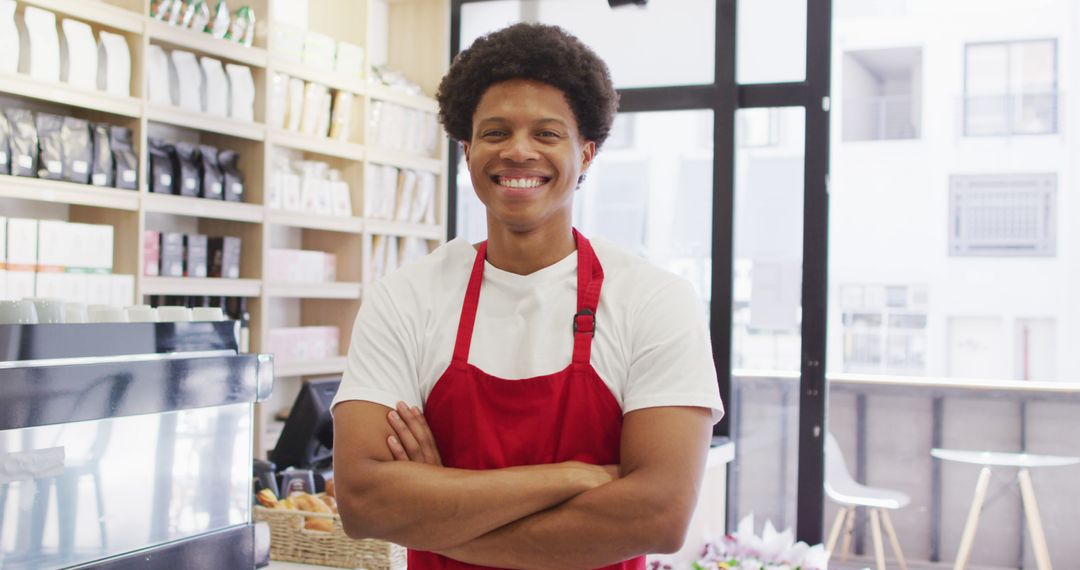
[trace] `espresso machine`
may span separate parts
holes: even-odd
[[[0,569],[31,570],[60,568],[206,570],[255,568],[268,552],[268,534],[252,522],[252,479],[254,404],[269,397],[273,383],[271,356],[239,353],[237,321],[203,322],[0,325]]]

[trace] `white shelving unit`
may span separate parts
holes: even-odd
[[[247,0],[260,19],[254,46],[248,47],[199,32],[177,28],[148,17],[151,0],[16,0],[22,6],[36,6],[90,24],[96,33],[103,30],[124,35],[132,56],[131,97],[122,97],[32,78],[23,74],[0,74],[0,93],[6,105],[21,98],[31,110],[52,112],[131,128],[138,157],[139,189],[134,191],[10,176],[0,177],[0,200],[27,203],[24,209],[62,207],[68,221],[114,225],[114,272],[136,275],[136,299],[151,295],[249,297],[251,350],[260,351],[271,326],[336,326],[340,331],[341,356],[277,366],[279,385],[274,398],[256,415],[260,434],[276,411],[290,404],[300,376],[342,373],[352,324],[370,275],[364,274],[373,234],[424,238],[434,245],[444,240],[447,215],[445,194],[447,145],[444,140],[434,158],[372,148],[365,139],[373,100],[386,101],[433,113],[438,104],[430,97],[449,64],[450,0],[321,0],[308,2],[309,29],[363,47],[366,54],[385,54],[385,63],[418,83],[426,95],[407,94],[372,82],[368,77],[345,75],[292,62],[275,53],[268,27],[274,19],[270,0]],[[250,66],[256,90],[255,121],[247,122],[149,102],[146,84],[146,54],[151,44]],[[245,203],[150,193],[146,186],[149,170],[147,139],[152,136],[207,144],[238,151],[245,180]],[[347,141],[309,136],[268,127],[266,114],[271,104],[266,82],[272,73],[282,73],[354,95],[351,138]],[[265,190],[276,149],[289,149],[307,160],[323,160],[339,171],[350,187],[353,216],[333,217],[264,207]],[[240,279],[144,277],[143,243],[145,230],[196,232],[212,236],[234,236],[242,238]],[[440,191],[435,226],[363,219],[365,171],[373,163],[437,173]],[[270,249],[282,247],[319,250],[336,255],[338,282],[321,284],[264,282]],[[259,454],[274,442],[255,441]],[[388,44],[376,47],[376,37]]]

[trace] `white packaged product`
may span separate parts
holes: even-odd
[[[282,175],[282,208],[289,211],[300,211],[301,203],[301,177],[294,172],[287,172]]]
[[[330,71],[334,70],[334,64],[336,44],[333,38],[326,35],[313,32],[307,32],[304,39],[303,60],[303,64],[320,69]]]
[[[335,71],[353,77],[362,77],[364,68],[364,49],[357,45],[342,41],[338,42],[335,63]]]
[[[416,171],[410,170],[403,170],[399,178],[399,182],[396,199],[396,211],[393,219],[399,221],[409,221],[418,182],[418,177]]]
[[[201,96],[203,109],[206,113],[224,117],[229,115],[230,84],[220,61],[209,57],[202,57],[199,61],[202,72],[202,89]]]
[[[334,170],[330,170],[328,174],[330,185],[332,208],[332,214],[336,216],[347,217],[352,215],[351,197],[349,184],[341,179],[340,171]]]
[[[131,57],[130,50],[125,37],[121,35],[100,31],[98,47],[98,89],[114,95],[125,96],[130,96],[131,90]]]
[[[305,86],[304,95],[304,101],[300,132],[307,135],[316,135],[319,123],[321,110],[321,106],[325,103],[325,96],[327,92],[327,88],[321,84],[310,82]]]
[[[373,235],[371,239],[371,250],[369,254],[369,265],[367,274],[371,275],[372,279],[376,280],[380,278],[385,274],[386,260],[386,250],[384,242],[387,236],[379,235]]]
[[[350,93],[345,91],[337,91],[334,96],[332,110],[332,114],[329,137],[338,140],[345,141],[349,139],[351,134],[351,124],[352,104],[354,96]]]
[[[54,81],[60,81],[60,54],[59,37],[57,31],[55,13],[28,5],[23,13],[24,30],[25,34],[21,34],[20,43],[20,59],[19,70],[36,78]]]
[[[152,44],[148,46],[146,68],[149,99],[151,103],[163,105],[173,105],[170,83],[170,66],[169,58],[165,50],[160,46]]]
[[[377,216],[379,219],[390,220],[394,218],[396,207],[396,202],[401,172],[398,168],[392,167],[384,167],[382,180],[380,184],[380,191],[382,195],[380,206]]]
[[[14,0],[0,0],[0,73],[14,73],[18,71],[21,49],[19,27],[16,23],[15,14],[17,5]]]
[[[202,73],[196,57],[193,53],[181,50],[174,50],[169,54],[176,81],[170,83],[173,99],[177,106],[189,111],[198,112],[203,111],[201,98],[202,86]]]
[[[229,82],[229,116],[235,119],[243,121],[254,121],[254,110],[255,88],[251,69],[247,66],[229,63],[224,66]]]
[[[292,131],[299,131],[301,124],[303,114],[304,100],[305,84],[303,80],[294,77],[289,79],[288,85],[287,104],[287,111],[285,119],[286,129]]]
[[[384,247],[386,248],[385,259],[385,264],[384,275],[396,270],[399,266],[398,256],[399,252],[398,239],[396,236],[386,236],[384,240]]]
[[[315,131],[316,136],[321,137],[329,137],[329,132],[331,115],[332,95],[327,89],[322,95],[322,101],[319,107],[319,112],[317,124]]]
[[[420,172],[417,177],[417,184],[410,213],[409,221],[414,223],[435,224],[435,217],[437,181],[434,173],[428,172]]]
[[[61,79],[71,85],[90,90],[97,89],[97,53],[96,44],[91,27],[83,22],[67,19],[62,19],[61,26],[63,32],[61,44]]]
[[[273,22],[270,26],[270,44],[273,48],[274,54],[285,60],[296,63],[302,63],[304,51],[305,32],[302,28],[279,22]]]
[[[287,113],[289,76],[281,73],[272,73],[270,76],[270,82],[269,91],[270,97],[267,121],[270,128],[283,129],[286,125],[285,121]]]

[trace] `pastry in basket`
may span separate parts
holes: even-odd
[[[279,502],[276,496],[272,490],[268,488],[264,488],[256,494],[256,500],[263,506],[269,508],[276,508],[279,506]]]
[[[295,505],[298,510],[309,512],[327,514],[333,514],[331,508],[321,500],[313,495],[301,492],[291,493],[289,497]],[[329,518],[313,518],[307,517],[304,524],[306,529],[331,532],[333,528],[333,520]]]

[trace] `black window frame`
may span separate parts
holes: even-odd
[[[804,107],[805,114],[803,245],[798,478],[796,537],[811,544],[822,543],[824,507],[824,437],[826,430],[827,387],[825,378],[827,313],[829,129],[831,62],[832,0],[807,0],[805,80],[801,81],[760,84],[738,84],[736,78],[737,0],[716,0],[715,51],[715,71],[713,84],[620,89],[620,112],[712,110],[714,125],[711,300],[709,313],[714,357],[721,396],[726,405],[732,406],[731,348],[735,156],[737,145],[735,135],[736,113],[739,109],[763,107]],[[456,237],[458,144],[451,144],[448,168],[448,201],[447,240]],[[450,61],[459,51],[462,5],[493,0],[451,0]],[[714,436],[731,437],[730,412],[715,428]],[[733,516],[727,513],[730,528]]]

